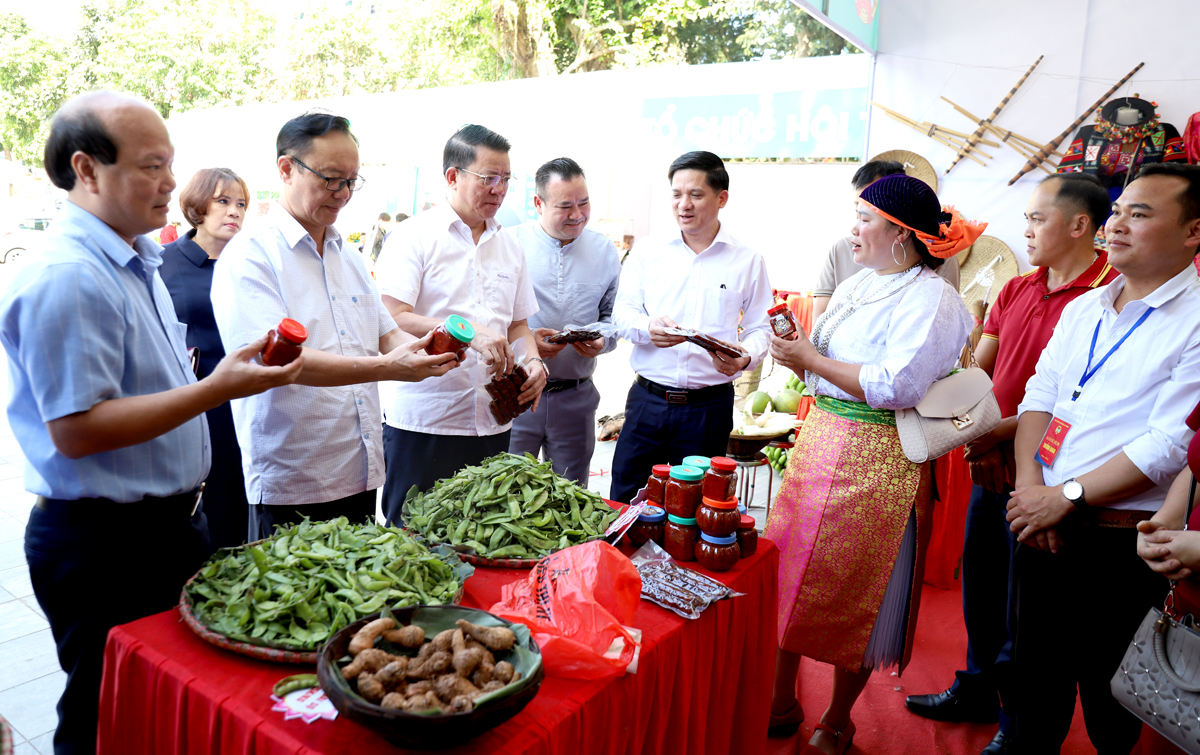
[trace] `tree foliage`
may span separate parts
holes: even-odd
[[[0,14],[0,145],[15,158],[39,164],[49,118],[66,97],[95,88],[111,88],[142,96],[165,116],[197,108],[309,99],[653,65],[716,63],[834,54],[854,49],[787,0],[336,0],[306,0],[268,5],[256,0],[85,0],[74,39],[66,44],[29,27],[18,15]]]

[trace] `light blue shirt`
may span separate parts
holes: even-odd
[[[621,265],[616,248],[612,241],[599,232],[585,228],[579,238],[566,245],[548,235],[536,219],[502,232],[514,236],[523,249],[538,303],[538,312],[530,317],[528,323],[531,329],[544,328],[559,330],[569,327],[612,322],[612,312],[621,273]],[[571,347],[566,347],[547,363],[549,380],[573,380],[591,377],[596,368],[596,359],[582,356]],[[607,338],[602,354],[615,349],[619,339],[614,335]]]
[[[57,452],[45,423],[86,410],[105,400],[159,393],[196,382],[185,347],[185,326],[178,321],[168,292],[158,273],[161,247],[143,235],[136,238],[132,248],[101,220],[68,201],[62,219],[51,227],[43,254],[17,275],[0,306],[0,339],[8,355],[10,383],[9,422],[26,458],[25,485],[30,492],[55,499],[106,498],[120,502],[134,502],[148,496],[164,497],[190,491],[206,478],[211,465],[207,423],[203,414],[148,442],[72,460]]]
[[[227,353],[264,336],[285,317],[301,322],[309,332],[304,347],[352,357],[379,355],[380,338],[398,326],[385,307],[358,253],[344,246],[340,234],[332,227],[326,228],[323,254],[319,254],[314,240],[284,208],[275,204],[262,222],[234,237],[224,249],[214,270],[211,293],[214,316]],[[231,402],[238,443],[242,450],[247,496],[251,503],[295,505],[328,502],[383,485],[382,412],[376,383],[331,387],[287,385]]]

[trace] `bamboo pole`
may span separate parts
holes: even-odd
[[[967,141],[967,145],[959,153],[946,171],[947,175],[969,151],[974,148],[976,141],[983,136],[987,125],[993,121],[1042,60],[1045,56],[1040,56],[1001,101],[989,117],[979,122],[978,128]]]
[[[908,126],[934,140],[956,151],[960,151],[965,143],[946,135],[940,132],[949,131],[934,124],[923,122],[919,123],[913,119],[886,107],[872,100],[872,105],[879,108],[892,118]],[[976,157],[967,155],[974,161],[981,165],[987,165]]]
[[[1103,104],[1114,93],[1140,70],[1145,64],[1141,62],[1123,78],[1103,95],[1070,125],[1066,130],[1042,147],[1008,183],[1009,187],[1031,170],[1038,166],[1054,152],[1066,137],[1079,127],[1088,116]]]

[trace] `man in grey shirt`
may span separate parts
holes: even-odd
[[[584,171],[571,158],[558,158],[543,165],[537,171],[534,204],[540,218],[507,230],[524,249],[540,310],[528,320],[548,369],[548,379],[538,412],[521,414],[513,423],[509,449],[512,453],[544,453],[556,472],[586,487],[595,443],[595,415],[600,396],[591,378],[595,370],[595,358],[614,349],[618,339],[614,335],[566,345],[546,343],[545,338],[568,327],[610,322],[621,270],[618,252],[613,242],[599,232],[585,228],[591,215]]]
[[[813,322],[823,314],[828,305],[834,291],[839,284],[864,268],[853,261],[852,238],[846,237],[836,241],[829,251],[813,294]],[[851,179],[856,196],[872,183],[888,175],[905,173],[903,165],[897,161],[881,161],[868,162],[861,166]],[[957,258],[951,256],[935,271],[957,291],[960,283],[960,266]]]

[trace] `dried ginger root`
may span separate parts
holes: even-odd
[[[482,663],[489,663],[494,665],[496,661],[494,656],[490,650],[488,650],[486,646],[471,637],[467,636],[465,639],[466,648],[477,648],[481,650],[483,654],[483,659]]]
[[[438,677],[435,681],[435,688],[439,697],[448,702],[461,695],[465,695],[473,698],[480,694],[480,690],[468,680],[456,674],[445,674]]]
[[[395,621],[390,618],[383,617],[370,622],[356,632],[349,644],[349,653],[352,657],[356,657],[363,651],[374,647],[375,641],[383,632],[395,626]]]
[[[394,690],[405,683],[410,658],[401,655],[397,660],[390,662],[375,674],[376,678],[386,687]]]
[[[352,662],[342,669],[343,677],[348,680],[356,677],[365,670],[373,673],[381,669],[398,658],[381,649],[369,648],[356,654]]]
[[[493,651],[506,651],[511,649],[517,640],[513,631],[505,627],[487,627],[475,625],[463,619],[459,619],[456,623],[464,632],[477,640]]]
[[[458,630],[448,629],[439,633],[431,640],[434,650],[452,651],[452,640],[454,633]]]
[[[406,696],[398,692],[391,692],[384,696],[380,704],[383,708],[403,709],[407,701]]]
[[[506,684],[516,680],[515,678],[519,676],[512,664],[506,661],[499,661],[495,666],[493,673],[493,679],[502,683]]]
[[[473,709],[474,705],[471,697],[466,695],[458,695],[450,701],[450,712],[468,712]]]
[[[471,678],[472,683],[479,687],[481,687],[491,681],[493,677],[495,665],[484,661],[479,664]]]
[[[367,671],[363,671],[357,678],[357,683],[358,693],[365,699],[371,702],[377,703],[381,701],[388,692],[374,675]]]
[[[423,680],[415,682],[409,684],[407,688],[406,695],[410,697],[417,695],[422,695],[428,692],[434,691],[434,684],[432,680]]]
[[[481,693],[487,693],[492,692],[500,689],[507,685],[504,683],[497,680],[493,680],[488,682],[481,687]]]
[[[406,709],[410,711],[420,711],[432,709],[442,710],[442,706],[437,694],[431,691],[420,695],[410,696],[407,700]]]
[[[409,648],[418,648],[422,646],[425,641],[425,633],[422,628],[414,625],[409,625],[398,629],[394,629],[383,632],[382,637],[388,641]]]

